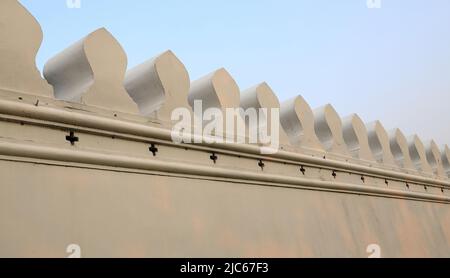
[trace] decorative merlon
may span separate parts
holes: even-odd
[[[427,160],[427,157],[425,147],[421,139],[416,135],[413,135],[407,138],[409,151],[411,159],[414,165],[417,170],[427,174],[433,174],[433,171]]]
[[[302,96],[297,96],[281,104],[280,117],[281,124],[288,136],[290,143],[294,146],[303,147],[320,151],[324,151],[324,150],[314,130],[314,117],[313,112],[309,105]]]
[[[392,130],[388,132],[391,150],[397,164],[400,167],[411,170],[416,169],[412,161],[410,156],[408,143],[406,138],[401,130],[397,128]]]
[[[48,97],[53,97],[52,88],[41,76],[36,66],[35,59],[43,38],[41,27],[34,17],[16,0],[0,0],[0,89],[16,92]]]
[[[342,119],[343,130],[343,134],[344,140],[350,152],[354,158],[370,161],[374,161],[375,160],[370,148],[369,143],[367,131],[363,121],[361,119],[357,114],[352,114]]]
[[[194,110],[194,118],[199,119],[206,126],[213,121],[207,120],[210,111],[214,110],[218,110],[225,115],[227,109],[231,108],[235,109],[240,107],[240,90],[237,84],[233,78],[225,69],[221,68],[191,83],[190,91],[188,97],[188,102]],[[241,116],[242,115],[235,115],[231,118],[226,117],[222,119],[222,130],[205,131],[205,134],[225,138],[234,142],[241,141],[245,141],[245,134],[239,134],[239,130],[245,127],[245,123]],[[226,128],[230,123],[230,121],[233,121],[234,128],[232,135]],[[201,110],[203,114],[199,115],[199,110],[195,107],[196,101],[201,101]],[[194,127],[194,133],[198,135],[198,129]],[[199,127],[199,121],[198,121],[193,125]]]
[[[434,140],[431,140],[426,143],[425,144],[426,156],[429,164],[433,170],[434,174],[441,178],[445,178],[446,176],[442,160],[441,153],[438,146],[435,142]]]
[[[77,102],[110,110],[128,113],[139,114],[138,105],[131,98],[128,94],[123,85],[127,63],[127,58],[125,52],[117,41],[106,29],[102,28],[95,31],[55,56],[46,63],[44,70],[44,76],[54,88],[56,98],[68,101]]]
[[[324,106],[313,110],[315,122],[315,131],[319,139],[326,150],[331,153],[339,154],[347,156],[352,156],[348,150],[343,137],[342,123],[339,115],[333,107],[332,105],[328,104]]]
[[[221,68],[191,83],[188,99],[189,103],[193,108],[195,100],[202,100],[203,109],[214,108],[224,109],[229,108],[237,108],[240,104],[240,91],[238,86],[232,77],[225,69]]]
[[[138,105],[142,115],[146,116],[150,116],[167,121],[171,119],[171,114],[174,109],[182,107],[186,108],[190,108],[187,101],[190,85],[189,75],[185,67],[180,60],[176,57],[172,51],[166,51],[160,55],[141,64],[132,69],[127,72],[124,85],[129,94]]]
[[[368,140],[371,151],[377,161],[382,164],[390,166],[396,165],[394,157],[391,151],[389,137],[387,132],[383,126],[380,121],[375,121],[370,123],[366,124],[368,135]]]
[[[272,109],[280,109],[280,103],[277,97],[273,91],[268,84],[264,82],[248,89],[242,92],[240,98],[240,106],[244,109],[254,108],[257,110],[261,108],[267,109],[267,113],[258,113],[258,126],[249,126],[249,129],[253,129],[257,131],[263,129],[261,122],[266,123],[269,134],[273,134],[271,129],[272,125]],[[287,135],[283,129],[279,127],[279,143],[283,145],[289,145],[289,140]],[[265,119],[260,119],[261,116],[265,117]]]

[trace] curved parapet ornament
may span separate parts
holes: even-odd
[[[318,108],[313,111],[315,123],[315,131],[317,136],[324,147],[327,151],[332,153],[351,156],[350,152],[347,149],[343,136],[342,124],[340,116],[330,104]]]
[[[127,63],[127,58],[125,53],[121,46],[115,39],[106,29],[102,28],[95,31],[49,60],[44,67],[44,76],[54,88],[56,98],[68,101],[84,103],[84,104],[121,112],[139,114],[138,105],[131,98],[128,94],[123,85]]]
[[[141,113],[146,116],[153,116],[159,119],[170,120],[172,111],[177,108],[190,108],[187,100],[189,91],[190,83],[189,75],[185,67],[180,60],[176,57],[172,51],[166,51],[160,55],[143,63],[128,71],[126,75],[124,85],[128,93],[138,105]]]
[[[425,142],[425,147],[426,155],[428,162],[431,167],[436,175],[441,178],[446,177],[446,175],[442,161],[442,155],[437,144],[436,144],[434,140],[432,140],[426,143]]]
[[[425,147],[421,139],[416,135],[413,135],[407,138],[409,151],[411,159],[416,169],[420,171],[421,172],[428,174],[433,174],[433,171],[431,167],[428,162]]]
[[[279,143],[283,145],[289,145],[289,140],[287,135],[280,126],[279,114],[280,112],[280,104],[278,98],[268,84],[264,82],[242,92],[240,96],[240,106],[245,110],[254,108],[258,119],[256,126],[250,126],[247,118],[245,117],[247,125],[251,129],[255,129],[257,133],[264,131],[268,131],[266,133],[274,138],[272,127],[276,126],[275,130],[278,130]],[[272,123],[272,112],[278,113],[277,121]],[[266,111],[260,111],[261,108],[266,109]],[[260,118],[264,116],[264,119]]]
[[[191,83],[188,99],[190,106],[194,108],[194,100],[201,100],[204,109],[211,108],[217,108],[222,109],[239,107],[240,103],[240,93],[239,88],[235,81],[232,77],[225,69],[221,68]]]
[[[388,133],[386,131],[382,124],[378,120],[370,123],[366,124],[366,126],[368,137],[369,146],[376,161],[382,164],[387,165],[396,165],[394,157],[391,151]]]
[[[17,0],[0,0],[0,89],[41,96],[53,97],[52,87],[43,79],[42,79],[35,62],[36,55],[41,45],[43,36],[41,28],[39,24],[36,20]]]
[[[205,115],[208,110],[221,110],[225,119],[226,109],[238,109],[240,106],[240,91],[238,85],[229,73],[225,69],[221,68],[191,83],[190,90],[188,97],[188,101],[190,105],[194,110],[194,118],[199,120],[194,120],[194,133],[198,135],[201,122],[206,127]],[[237,136],[245,142],[245,134],[239,134],[243,129],[239,127],[245,127],[245,123],[239,114],[236,114],[233,118],[234,129],[232,134],[226,132],[226,126],[229,122],[224,119],[223,120],[227,122],[221,131],[214,133],[220,136],[224,135],[228,138],[238,139]],[[202,114],[198,115],[201,110]],[[209,136],[211,134],[207,132]]]
[[[360,117],[356,114],[352,114],[342,119],[343,136],[348,149],[353,156],[353,157],[364,160],[373,161],[375,160],[370,148],[369,145],[367,130],[363,122]]]
[[[403,168],[408,169],[414,170],[415,168],[410,156],[409,150],[408,143],[406,138],[400,129],[395,129],[388,132],[389,139],[391,151],[398,166]]]
[[[442,148],[441,152],[442,162],[443,166],[448,178],[450,178],[450,148],[446,145]]]
[[[309,105],[302,96],[298,96],[281,104],[280,119],[282,127],[286,132],[292,145],[323,151],[324,150],[319,140],[316,135],[314,128],[314,115]]]

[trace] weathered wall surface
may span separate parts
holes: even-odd
[[[447,145],[440,147],[433,141],[423,142],[417,135],[405,136],[399,128],[387,132],[380,122],[366,123],[355,114],[342,118],[330,104],[313,110],[300,95],[281,104],[267,83],[263,82],[242,92],[233,78],[225,69],[219,69],[192,83],[183,63],[169,50],[127,71],[127,57],[119,42],[104,28],[96,30],[53,57],[45,64],[43,79],[35,66],[35,57],[42,40],[42,32],[38,23],[17,0],[1,0],[0,5],[0,257],[65,257],[68,245],[79,245],[84,257],[367,257],[367,246],[376,244],[384,257],[450,257],[450,151]],[[201,139],[195,144],[173,140],[174,127],[178,124],[172,118],[173,109],[181,108],[190,117],[203,121],[204,114],[193,113],[198,100],[205,107],[222,112],[228,109],[270,109],[270,113],[259,115],[279,138],[280,145],[270,149],[265,141],[250,142],[248,135],[261,127],[237,113],[231,119],[247,131],[244,142],[209,144],[212,135],[223,135],[234,139],[233,129],[204,134],[195,132],[197,126],[189,121],[182,128],[188,130],[183,139]]]
[[[98,170],[93,170],[0,161],[0,172],[2,179],[0,187],[0,216],[2,220],[0,256],[66,257],[66,246],[72,243],[80,244],[83,257],[295,257],[367,257],[366,249],[369,244],[379,244],[383,257],[450,257],[450,207],[445,204],[299,189],[182,178]]]

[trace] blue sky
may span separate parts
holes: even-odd
[[[265,80],[270,85],[282,102],[301,93],[314,109],[330,102],[342,116],[357,112],[366,122],[378,119],[389,129],[399,127],[408,135],[416,133],[424,140],[435,139],[438,144],[450,143],[450,0],[381,0],[381,9],[367,9],[366,0],[225,0],[221,1],[179,0],[126,0],[81,0],[81,9],[68,9],[65,0],[20,0],[41,23],[44,34],[44,41],[36,61],[40,70],[48,59],[61,50],[100,27],[106,27],[119,41],[127,52],[130,68],[168,49],[173,50],[186,66],[193,81],[217,68],[224,67],[233,75],[242,90]]]

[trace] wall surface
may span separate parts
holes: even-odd
[[[382,257],[450,257],[450,206],[443,204],[309,190],[165,176],[54,166],[30,163],[0,161],[0,219],[2,219],[0,257],[65,257],[67,245],[74,243],[81,247],[82,257],[367,257],[366,249],[369,244],[379,244]]]
[[[450,150],[447,145],[439,146],[433,141],[424,142],[417,135],[405,136],[399,128],[387,132],[379,121],[367,123],[355,114],[342,118],[330,104],[314,109],[299,95],[281,104],[268,84],[264,82],[242,91],[229,73],[222,67],[192,82],[187,69],[172,51],[167,51],[127,71],[127,55],[117,40],[104,27],[94,31],[54,56],[46,63],[42,77],[34,62],[43,37],[39,22],[16,0],[0,0],[0,257],[348,257],[450,257]],[[248,121],[238,112],[225,121],[240,123],[239,129],[202,131],[207,112],[196,113],[195,105],[199,101],[203,107],[223,112],[229,109],[254,109],[271,113],[259,113],[257,121]],[[262,132],[265,125],[270,126],[270,143],[260,137],[250,141],[253,131]],[[173,112],[182,110],[188,119],[182,126],[174,120]],[[210,142],[213,137],[222,135],[236,142]],[[244,130],[240,138],[235,130]],[[173,137],[182,130],[183,136]]]

